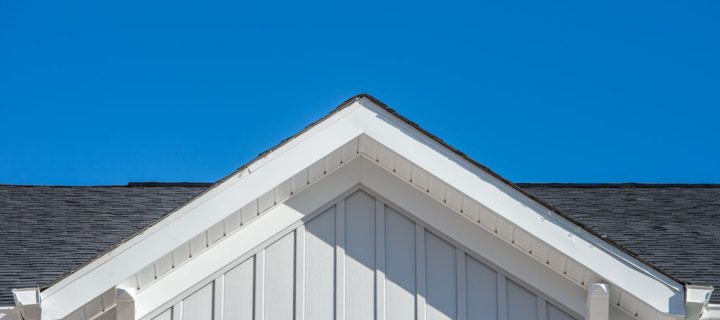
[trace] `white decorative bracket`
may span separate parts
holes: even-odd
[[[40,293],[38,288],[28,288],[24,289],[12,289],[14,300],[15,300],[16,308],[19,312],[23,319],[28,320],[41,320]]]
[[[135,320],[135,302],[136,290],[133,288],[122,288],[118,287],[116,290],[116,310],[117,320]]]
[[[588,286],[588,290],[586,306],[586,320],[609,320],[609,292],[607,284],[597,283],[592,283]]]
[[[708,319],[709,313],[707,307],[714,288],[710,286],[686,285],[685,296],[685,301],[686,319],[691,320]]]

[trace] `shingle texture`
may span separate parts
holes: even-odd
[[[98,254],[110,248],[156,220],[204,190],[207,186],[184,187],[168,186],[138,187],[52,187],[30,186],[0,186],[0,306],[14,304],[11,292],[13,288],[41,287],[54,281],[63,274],[76,268],[89,261]]]
[[[13,304],[11,288],[43,286],[52,282],[65,273],[75,269],[158,219],[206,189],[209,185],[136,184],[131,186],[81,187],[0,186],[0,306]],[[584,224],[664,271],[682,280],[695,284],[711,285],[720,288],[720,185],[636,185],[518,184],[522,189],[554,206],[573,219]],[[720,294],[714,294],[713,303],[720,303]]]
[[[691,284],[710,285],[720,289],[720,185],[647,185],[625,184],[606,185],[540,184],[519,184],[519,186],[531,194],[547,202],[565,214],[611,240],[667,273]],[[720,303],[720,292],[713,294],[711,303]]]

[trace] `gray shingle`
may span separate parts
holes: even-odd
[[[518,184],[521,188],[552,205],[565,214],[611,240],[667,273],[691,284],[708,285],[720,288],[720,185],[653,185],[631,184]],[[712,296],[712,303],[720,303],[720,291]]]
[[[177,185],[157,184],[139,184],[130,186],[88,187],[0,186],[0,296],[0,305],[12,305],[11,288],[46,286],[65,273],[75,269],[160,218],[207,188],[207,184],[181,184]],[[554,206],[571,218],[587,226],[664,271],[682,280],[696,284],[720,286],[720,185],[636,185],[518,184],[522,189]],[[714,294],[712,301],[720,304],[720,294]]]
[[[184,203],[207,187],[207,185],[181,186],[125,187],[121,186],[101,187],[0,186],[0,305],[13,305],[12,288],[34,287],[47,285],[62,275],[89,261],[98,254],[110,248]]]

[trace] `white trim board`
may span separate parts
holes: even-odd
[[[342,198],[360,189],[417,223],[422,229],[426,229],[456,246],[472,257],[491,267],[517,283],[522,284],[544,299],[551,301],[565,311],[581,318],[585,307],[585,289],[574,284],[475,224],[469,223],[450,209],[381,169],[363,156],[354,160],[291,199],[286,204],[276,207],[255,222],[256,226],[250,227],[223,240],[224,244],[213,247],[158,281],[149,285],[137,294],[137,319],[151,319],[193,292],[213,281],[268,245],[283,237],[324,211]],[[398,190],[388,198],[368,185],[384,184],[393,181],[388,187]],[[411,213],[406,208],[409,201],[414,203],[413,207],[421,210]],[[457,232],[463,232],[463,237],[452,236]],[[399,194],[407,199],[394,198]]]
[[[522,232],[549,246],[554,254],[587,269],[628,296],[642,302],[627,308],[639,314],[649,313],[653,310],[666,315],[684,315],[684,288],[680,284],[555,214],[497,178],[466,160],[363,96],[254,163],[245,170],[226,179],[222,183],[132,239],[42,292],[42,305],[43,319],[61,318],[121,282],[131,277],[176,248],[209,229],[302,171],[325,159],[354,139],[358,139],[358,151],[382,165],[390,158],[393,172],[402,177],[408,173],[412,179],[415,167],[434,179],[428,182],[427,191],[438,197],[437,192],[442,192],[443,201],[462,210],[465,199],[471,200],[496,213],[510,226],[498,225],[500,236],[506,230]],[[565,272],[579,269],[572,265]]]

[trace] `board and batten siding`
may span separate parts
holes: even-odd
[[[398,319],[438,320],[447,319],[476,320],[569,320],[575,318],[467,253],[444,238],[364,192],[357,191],[327,209],[196,291],[187,295],[179,302],[152,319],[159,320],[313,320],[336,319],[341,320]]]

